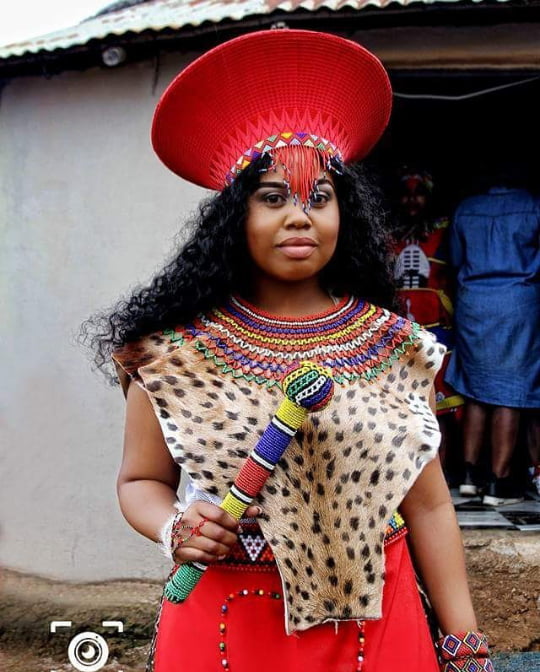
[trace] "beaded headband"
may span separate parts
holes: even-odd
[[[428,193],[432,193],[434,186],[433,179],[430,173],[424,171],[420,172],[406,172],[401,176],[400,181],[403,190],[407,192],[413,192],[418,185],[423,186]]]

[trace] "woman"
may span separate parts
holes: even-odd
[[[153,143],[160,158],[178,175],[222,192],[202,206],[192,239],[155,280],[106,318],[97,341],[101,362],[112,351],[127,398],[125,449],[117,487],[122,511],[133,528],[161,545],[178,565],[195,562],[211,565],[191,595],[180,604],[164,599],[151,657],[157,672],[227,670],[362,670],[366,672],[439,669],[405,541],[405,517],[414,554],[445,637],[439,648],[443,669],[463,669],[474,657],[480,669],[492,670],[484,636],[478,633],[467,587],[459,532],[436,454],[439,435],[429,403],[429,390],[444,351],[418,326],[388,311],[394,299],[383,234],[381,206],[363,171],[345,165],[365,156],[384,130],[390,113],[391,89],[379,60],[356,44],[331,35],[289,30],[249,34],[220,46],[195,61],[166,89],[154,116]],[[308,418],[240,523],[218,506],[281,400],[280,381],[292,364],[307,358],[330,368],[337,388],[330,406]],[[188,476],[186,503],[176,501],[181,466]]]

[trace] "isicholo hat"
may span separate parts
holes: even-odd
[[[347,164],[364,158],[382,135],[389,119],[392,100],[391,86],[385,69],[374,55],[356,43],[331,34],[302,30],[271,30],[251,33],[224,43],[204,54],[184,69],[166,89],[156,108],[152,129],[152,141],[155,151],[166,166],[184,179],[210,189],[221,190],[255,159],[263,154],[294,146],[315,149],[325,162],[334,157]]]

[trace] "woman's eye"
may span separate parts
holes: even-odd
[[[270,205],[280,205],[286,201],[286,198],[282,194],[278,193],[270,193],[263,195],[264,202]]]
[[[326,204],[330,199],[330,195],[325,192],[315,192],[311,198],[311,202],[313,206],[321,206]]]

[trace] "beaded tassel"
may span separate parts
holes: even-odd
[[[358,650],[357,661],[356,672],[362,672],[364,665],[364,658],[365,636],[365,625],[364,621],[359,621],[358,624],[359,631],[358,636]]]
[[[218,646],[221,660],[221,665],[224,670],[230,670],[227,648],[227,617],[232,603],[240,599],[252,596],[259,598],[265,598],[275,600],[281,600],[283,596],[278,592],[266,591],[262,589],[249,589],[245,588],[234,593],[230,593],[226,598],[220,609],[220,614],[219,633],[220,637]]]

